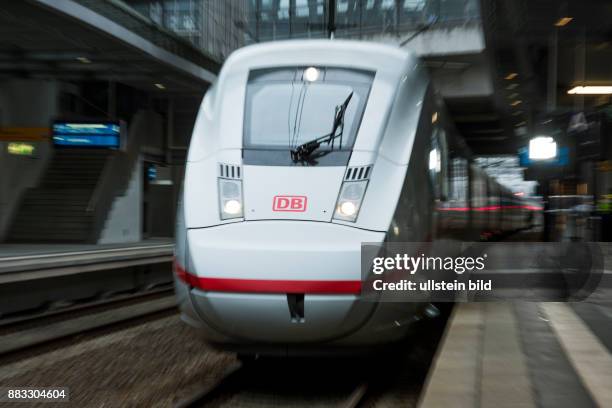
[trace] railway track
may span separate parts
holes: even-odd
[[[270,375],[270,370],[276,370],[280,367],[289,368],[289,364],[284,365],[274,364],[270,367],[257,367],[257,363],[244,364],[239,362],[227,368],[225,374],[179,401],[174,407],[179,408],[192,408],[208,406],[223,406],[236,405],[249,407],[291,406],[318,407],[336,406],[343,408],[354,408],[359,407],[368,395],[369,382],[351,378],[346,381],[327,382],[328,378],[323,378],[326,383],[325,391],[321,389],[320,378],[309,383],[303,381],[304,389],[287,384],[276,375]],[[272,389],[261,383],[262,377],[267,377],[269,381],[277,384]],[[304,380],[303,375],[293,379],[297,381]],[[328,389],[331,385],[335,389]]]
[[[411,341],[399,343],[383,352],[367,356],[356,356],[352,358],[333,357],[316,359],[310,358],[267,359],[245,360],[228,367],[224,374],[196,389],[187,390],[175,400],[175,408],[213,407],[283,407],[287,406],[308,408],[327,407],[353,408],[360,407],[383,407],[396,406],[415,407],[436,349],[445,327],[446,319],[451,306],[442,309],[440,319],[421,322],[416,332],[421,333]]]
[[[141,293],[119,296],[109,299],[68,307],[62,309],[29,316],[23,316],[0,321],[0,358],[5,359],[41,348],[52,346],[56,343],[69,340],[76,337],[80,339],[87,336],[92,336],[99,332],[120,328],[139,323],[144,320],[164,317],[177,311],[172,288],[162,288]]]

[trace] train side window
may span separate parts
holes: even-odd
[[[459,157],[455,157],[450,162],[450,175],[449,179],[450,185],[449,200],[461,207],[466,207],[468,204],[468,195],[469,191],[468,182],[469,181],[468,174],[468,164],[466,159]]]
[[[472,187],[471,206],[474,208],[480,208],[485,206],[487,202],[487,194],[486,179],[481,171],[476,167],[472,165]]]
[[[428,163],[429,173],[434,193],[436,199],[440,199],[445,200],[448,195],[447,158],[448,156],[445,132],[438,127],[434,127],[431,137],[431,146]]]
[[[440,184],[441,182],[441,199],[447,201],[450,193],[449,178],[449,157],[447,139],[445,130],[442,130],[439,135],[440,137],[441,165]]]

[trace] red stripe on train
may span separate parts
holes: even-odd
[[[438,209],[439,211],[460,212],[467,212],[471,210],[476,211],[484,212],[489,211],[498,211],[501,209],[524,209],[534,211],[540,211],[544,208],[538,206],[528,205],[505,205],[501,206],[495,206],[473,207],[474,208],[466,207],[439,207]]]
[[[261,293],[298,293],[321,294],[359,294],[361,291],[361,280],[271,280],[249,279],[219,278],[198,277],[186,271],[182,266],[175,262],[174,267],[177,277],[184,282],[199,289],[211,291],[226,292]]]

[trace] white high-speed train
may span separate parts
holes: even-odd
[[[188,155],[184,185],[177,218],[175,266],[177,296],[184,321],[201,329],[210,343],[248,353],[285,353],[376,345],[400,340],[412,331],[415,316],[421,314],[425,305],[360,301],[361,280],[360,247],[361,242],[423,242],[446,234],[472,240],[480,236],[525,227],[536,208],[523,203],[473,165],[464,144],[450,125],[443,105],[434,93],[426,68],[415,55],[393,47],[370,43],[330,40],[276,42],[251,46],[235,51],[224,65],[218,79],[205,96],[197,118]]]

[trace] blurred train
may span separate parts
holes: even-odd
[[[248,46],[233,53],[224,65],[217,81],[205,95],[197,118],[188,155],[184,185],[179,204],[175,256],[176,293],[184,321],[201,329],[210,343],[245,353],[274,353],[287,354],[353,349],[398,341],[413,331],[414,317],[423,313],[425,305],[360,301],[360,243],[365,242],[422,242],[446,236],[469,240],[528,227],[539,208],[514,196],[473,164],[465,144],[452,127],[441,100],[435,95],[426,69],[414,54],[389,46],[359,42],[325,40],[279,42]]]

